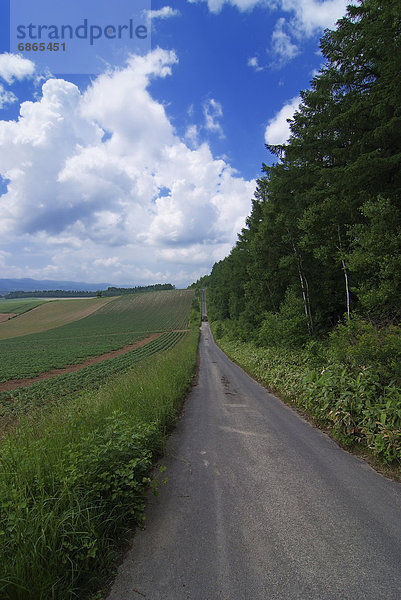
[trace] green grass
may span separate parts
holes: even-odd
[[[5,600],[61,600],[82,599],[100,587],[115,558],[115,545],[130,523],[143,523],[145,490],[149,484],[149,469],[162,450],[165,434],[172,426],[194,373],[199,329],[196,322],[190,332],[170,350],[145,359],[125,374],[111,379],[99,391],[86,393],[55,408],[36,412],[20,424],[19,429],[5,439],[0,449],[0,597]]]
[[[28,299],[14,299],[4,300],[0,299],[0,313],[8,313],[21,314],[26,312],[44,303],[44,301]]]
[[[67,365],[80,363],[88,357],[102,354],[109,351],[118,349],[145,337],[148,333],[176,329],[183,329],[187,327],[190,307],[193,297],[193,291],[165,291],[123,296],[107,303],[94,313],[86,317],[63,326],[39,333],[0,341],[0,381],[4,382],[13,379],[33,377],[54,368],[61,368]],[[80,302],[76,300],[69,302]]]

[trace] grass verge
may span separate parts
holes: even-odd
[[[225,337],[220,337],[217,342],[228,356],[271,391],[279,395],[281,399],[293,406],[317,426],[325,430],[345,448],[351,450],[369,461],[376,469],[397,480],[401,481],[401,390],[394,383],[382,384],[373,368],[361,368],[358,372],[354,372],[338,362],[333,361],[322,366],[317,358],[302,350],[293,351],[277,348],[260,348],[249,342],[243,342]],[[212,323],[212,331],[217,328]]]
[[[68,600],[86,597],[101,586],[115,559],[115,547],[128,525],[143,523],[145,492],[150,483],[149,474],[155,459],[162,451],[166,432],[172,427],[194,374],[199,334],[198,324],[194,321],[191,330],[174,348],[146,359],[126,373],[113,379],[96,392],[88,393],[44,413],[38,413],[22,422],[16,432],[6,437],[0,448],[1,471],[0,476],[0,597],[5,600]]]

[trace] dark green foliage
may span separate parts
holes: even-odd
[[[353,247],[349,257],[350,270],[358,275],[355,291],[365,312],[371,315],[395,321],[401,319],[401,307],[400,303],[401,293],[401,214],[399,205],[394,201],[379,196],[375,201],[367,201],[360,210],[366,222],[354,226],[352,231]]]
[[[374,371],[377,381],[385,385],[392,383],[401,386],[401,328],[393,325],[378,328],[354,316],[352,319],[340,325],[329,334],[329,359],[341,364],[354,373],[369,367]]]
[[[302,102],[291,122],[291,137],[285,145],[267,147],[279,160],[272,166],[263,165],[262,176],[258,181],[251,213],[235,247],[227,258],[214,265],[208,283],[209,311],[218,342],[238,362],[259,378],[270,388],[297,403],[348,445],[362,441],[385,461],[401,461],[401,54],[401,3],[397,0],[357,0],[333,31],[326,31],[321,41],[325,64],[307,91],[301,92]]]
[[[154,291],[171,290],[175,289],[174,285],[168,283],[166,284],[156,284],[144,286],[136,286],[129,288],[109,287],[105,290],[95,292],[91,291],[59,290],[13,291],[4,296],[5,299],[38,297],[39,298],[58,298],[89,297],[98,296],[109,297],[127,294],[141,293]]]
[[[285,299],[281,305],[278,313],[269,312],[265,313],[263,320],[259,328],[257,338],[257,343],[262,346],[268,347],[272,346],[293,347],[301,347],[308,339],[307,317],[303,312],[302,299],[297,295],[293,289],[288,288]]]
[[[348,319],[355,310],[379,324],[398,321],[401,316],[401,57],[401,4],[397,1],[359,0],[357,6],[351,6],[334,31],[327,31],[320,42],[325,64],[307,91],[302,92],[302,102],[291,122],[291,137],[285,145],[266,147],[281,160],[272,166],[263,165],[263,175],[258,181],[251,213],[235,247],[227,258],[214,265],[209,281],[210,314],[212,319],[231,319],[242,334],[238,337],[254,339],[263,344],[275,343],[280,337],[284,344],[299,344],[304,320],[309,338],[324,335],[346,314]],[[290,293],[299,307],[287,324],[282,313]],[[298,317],[299,323],[291,333]]]
[[[164,284],[155,284],[144,286],[136,286],[128,288],[113,287],[109,287],[104,291],[102,293],[103,297],[116,296],[127,294],[143,293],[148,292],[157,291],[161,291],[174,290],[175,286],[169,283]]]

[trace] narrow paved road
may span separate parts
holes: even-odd
[[[291,600],[401,600],[401,485],[383,478],[362,461],[342,450],[324,434],[315,429],[250,378],[224,355],[214,343],[207,323],[203,323],[200,347],[200,365],[199,382],[187,400],[182,418],[168,445],[165,460],[169,482],[149,504],[146,529],[135,534],[132,547],[120,569],[108,600]]]

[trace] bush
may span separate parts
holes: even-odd
[[[261,346],[267,347],[271,346],[289,348],[296,347],[301,347],[307,342],[308,338],[307,320],[304,311],[303,300],[296,293],[293,289],[288,289],[286,295],[285,299],[281,305],[278,313],[266,312],[257,334],[256,339],[257,343]]]
[[[332,331],[329,337],[329,355],[332,361],[342,363],[354,372],[366,367],[372,367],[376,370],[379,381],[386,383],[393,381],[401,382],[401,328],[391,325],[386,327],[378,328],[355,316],[343,324],[338,325],[336,329]]]

